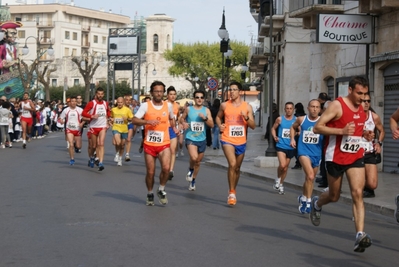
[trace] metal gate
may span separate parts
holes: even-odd
[[[383,171],[390,173],[398,173],[399,171],[398,162],[399,164],[399,140],[393,140],[390,128],[390,118],[393,113],[399,106],[399,63],[394,63],[387,67],[384,71],[384,110],[383,123],[386,134],[385,136],[383,148]]]

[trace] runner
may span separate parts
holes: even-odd
[[[159,177],[160,183],[157,193],[159,201],[162,205],[166,205],[168,201],[165,190],[165,186],[168,180],[171,154],[170,150],[169,125],[175,125],[175,122],[173,114],[173,109],[171,104],[163,101],[163,96],[165,92],[165,85],[159,81],[155,81],[151,84],[150,93],[152,97],[150,101],[143,103],[132,120],[132,123],[139,126],[144,125],[145,127],[145,136],[143,145],[146,168],[146,185],[148,191],[146,205],[149,206],[154,206],[154,196],[153,191],[155,171],[156,159],[159,159],[162,169]],[[175,133],[178,131],[174,128]]]
[[[181,133],[178,130],[178,134],[175,134],[173,127],[178,128],[177,125],[170,125],[169,129],[170,143],[171,157],[171,161],[168,179],[171,180],[174,176],[174,171],[173,171],[175,163],[176,157],[176,153],[178,144],[178,140],[177,136]],[[172,86],[170,86],[167,90],[167,102],[171,104],[173,109],[173,113],[176,124],[177,124],[177,121],[179,113],[179,105],[175,102],[176,98],[176,89]]]
[[[353,77],[349,83],[348,95],[344,97],[340,97],[330,103],[319,119],[314,128],[315,134],[322,134],[326,136],[325,157],[329,190],[323,193],[318,197],[313,197],[311,203],[311,211],[309,216],[314,226],[318,226],[320,223],[322,206],[329,204],[327,203],[339,201],[343,175],[346,174],[350,188],[353,204],[353,213],[356,232],[356,238],[354,248],[354,252],[364,252],[372,243],[371,237],[364,232],[364,223],[365,211],[362,192],[365,184],[364,151],[362,144],[362,136],[370,141],[375,136],[372,131],[363,130],[366,118],[362,105],[362,101],[368,93],[369,83],[364,77]]]
[[[229,188],[227,204],[230,205],[236,205],[237,200],[236,197],[236,189],[240,175],[240,168],[245,155],[247,133],[248,127],[255,130],[255,124],[252,107],[246,102],[241,99],[240,94],[240,90],[242,90],[242,85],[237,82],[232,82],[229,89],[230,93],[230,100],[222,103],[216,118],[216,122],[222,134],[221,139],[222,148],[228,163],[228,180]]]
[[[392,137],[394,140],[398,140],[399,138],[399,129],[398,125],[399,117],[399,108],[391,115],[390,120],[390,129],[392,133]],[[395,208],[394,216],[398,224],[399,222],[399,193],[395,198],[396,210]]]
[[[104,158],[104,144],[105,140],[106,132],[109,127],[109,123],[108,119],[110,115],[109,107],[107,102],[103,101],[104,95],[104,89],[100,87],[96,89],[95,99],[88,103],[83,111],[83,116],[90,119],[89,130],[90,132],[92,149],[96,150],[96,154],[99,159],[98,170],[100,171],[104,170],[103,160]],[[95,158],[92,156],[90,156],[89,162],[89,166],[93,169]]]
[[[113,142],[115,146],[117,153],[115,157],[114,161],[116,161],[118,166],[122,166],[122,159],[124,150],[125,142],[128,137],[128,122],[134,117],[129,107],[125,107],[125,102],[123,97],[119,97],[117,100],[117,106],[111,109],[111,115],[112,128],[113,138]]]
[[[125,143],[126,150],[125,159],[126,162],[130,161],[130,153],[132,141],[132,139],[135,133],[134,130],[134,125],[130,122],[132,121],[128,121],[127,123],[128,129],[127,139],[123,139]],[[132,96],[130,95],[125,95],[124,98],[125,107],[127,107],[131,112],[133,116],[132,100]],[[118,150],[116,153],[115,160],[117,163],[117,155],[119,154]],[[122,153],[124,152],[123,150]]]
[[[193,92],[194,101],[194,105],[186,108],[183,114],[180,119],[181,124],[183,125],[183,129],[187,130],[186,135],[186,146],[190,157],[189,164],[189,169],[185,179],[190,183],[188,189],[191,191],[195,191],[196,187],[196,180],[200,167],[201,160],[203,159],[204,153],[206,149],[206,136],[205,127],[207,126],[211,128],[215,125],[214,124],[210,111],[207,107],[203,106],[205,95],[203,91],[197,90]],[[172,156],[173,158],[173,151]]]
[[[20,107],[22,111],[21,117],[20,119],[22,130],[23,147],[25,150],[26,146],[26,142],[27,138],[31,133],[32,126],[33,124],[33,118],[32,114],[35,113],[36,108],[32,101],[29,99],[29,95],[26,91],[23,95],[23,99],[20,103]]]
[[[69,107],[65,108],[60,115],[61,124],[65,124],[65,132],[67,140],[69,144],[70,165],[74,165],[75,161],[74,156],[75,148],[80,150],[82,145],[82,134],[81,129],[85,123],[83,120],[82,115],[83,109],[77,106],[77,101],[76,97],[71,97]]]
[[[271,132],[273,138],[276,143],[276,148],[279,165],[277,169],[277,178],[273,187],[280,195],[284,195],[284,188],[283,183],[285,179],[287,174],[290,161],[295,155],[295,150],[291,147],[290,142],[290,129],[292,125],[296,120],[296,118],[293,114],[294,110],[294,106],[293,102],[287,102],[285,105],[285,115],[277,118],[272,127]]]
[[[321,161],[323,139],[323,135],[313,133],[314,126],[318,120],[320,111],[321,110],[320,103],[317,99],[313,99],[308,104],[308,115],[298,117],[290,129],[291,145],[292,147],[297,149],[298,153],[298,158],[305,174],[305,181],[303,185],[303,191],[302,195],[298,197],[299,207],[299,212],[303,214],[310,213],[311,207],[310,207],[315,178]],[[297,144],[295,136],[299,129],[300,132]]]
[[[144,126],[139,127],[141,128],[142,139],[139,149],[139,153],[142,153],[143,152],[143,148],[145,135],[145,131]],[[142,100],[142,103],[150,102],[151,101],[151,97],[147,96]]]

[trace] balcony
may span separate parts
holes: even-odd
[[[40,42],[41,45],[47,45],[54,44],[55,42],[54,38],[46,37],[41,37],[39,42]]]
[[[41,29],[46,28],[53,28],[55,27],[54,22],[50,21],[40,21],[36,23],[37,27],[37,28]]]
[[[272,35],[274,36],[275,35],[283,29],[285,16],[284,15],[284,6],[283,4],[284,0],[273,0],[273,16],[271,16],[273,23]],[[263,15],[265,14],[269,14],[269,8],[266,4],[266,6],[261,5],[258,16],[258,34],[259,38],[265,37],[269,37],[270,33],[270,16],[268,15]],[[260,0],[261,3],[262,0]],[[261,41],[261,39],[258,40]]]
[[[340,14],[344,13],[344,5],[342,4],[342,0],[289,0],[289,16],[292,18],[303,18],[303,29],[316,29],[317,25],[317,15],[322,13],[327,14]]]
[[[85,33],[89,33],[91,29],[91,27],[89,26],[85,26],[87,27],[82,27],[81,31]]]
[[[399,1],[395,0],[359,0],[359,13],[366,13],[379,14],[389,12],[393,10],[391,9],[395,9],[398,10],[399,8]]]
[[[250,58],[249,67],[249,71],[255,73],[257,77],[259,77],[263,74],[264,70],[264,66],[267,64],[268,54],[269,53],[265,53],[264,47],[264,43],[262,42],[257,42],[258,38],[254,37],[254,38],[251,42],[249,57]]]

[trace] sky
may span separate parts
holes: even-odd
[[[163,13],[175,19],[174,26],[174,42],[187,44],[197,42],[207,42],[212,43],[221,41],[216,31],[221,27],[223,8],[225,8],[226,26],[231,40],[244,42],[247,44],[251,44],[251,37],[256,38],[257,32],[257,26],[256,22],[249,11],[249,0],[150,0],[114,0],[110,1],[102,0],[74,0],[75,7],[76,6],[98,10],[103,9],[107,11],[111,9],[113,13],[124,15],[134,19],[135,14],[144,18],[154,14]],[[44,3],[70,3],[70,0],[45,0]]]

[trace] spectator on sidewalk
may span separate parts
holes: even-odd
[[[294,156],[295,152],[294,148],[290,146],[290,129],[296,118],[293,113],[294,113],[294,102],[287,102],[285,105],[285,115],[278,117],[273,125],[271,132],[273,138],[276,143],[276,148],[279,165],[277,169],[277,177],[273,186],[274,190],[278,191],[280,195],[284,195],[284,188],[283,183],[287,174],[289,165],[291,160]]]

